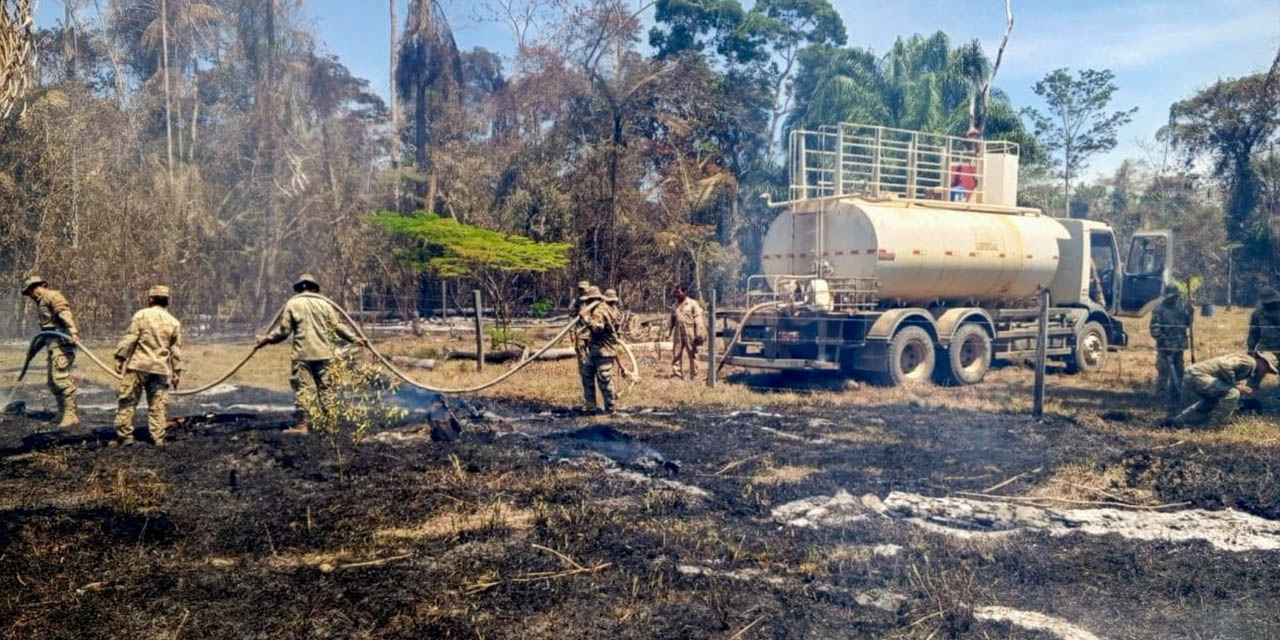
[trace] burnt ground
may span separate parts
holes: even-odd
[[[82,431],[31,436],[44,426],[28,414],[0,418],[0,637],[9,638],[1054,638],[1055,634],[974,618],[974,607],[998,605],[1053,615],[1103,638],[1280,638],[1280,551],[1226,552],[1207,544],[1137,541],[1111,535],[1018,533],[994,540],[970,541],[887,518],[866,518],[828,529],[786,527],[770,516],[777,505],[820,494],[911,492],[934,496],[983,491],[1017,476],[999,490],[1012,496],[1040,487],[1057,468],[1116,470],[1115,492],[1146,492],[1158,503],[1192,503],[1177,508],[1233,509],[1280,519],[1280,459],[1274,446],[1155,445],[1073,420],[911,407],[734,412],[724,409],[642,409],[611,418],[581,416],[542,406],[484,399],[454,409],[464,424],[455,442],[433,442],[417,418],[376,432],[339,466],[323,438],[281,435],[288,414],[258,412],[287,405],[287,395],[240,389],[234,397],[243,406],[179,406],[174,413],[189,416],[167,447],[108,447],[96,438],[109,415],[99,410]]]

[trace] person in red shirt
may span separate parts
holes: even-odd
[[[959,201],[970,201],[978,185],[977,166],[973,164],[963,163],[951,164],[950,200],[954,202]],[[965,138],[973,141],[973,151],[975,158],[981,151],[980,132],[975,129],[970,129],[965,133]]]

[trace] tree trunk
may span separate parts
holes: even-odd
[[[427,87],[420,83],[416,88],[415,103],[415,153],[416,167],[420,175],[416,182],[415,193],[421,201],[426,198],[426,184],[423,178],[427,172],[427,151],[426,147],[427,139]],[[423,208],[429,208],[431,204],[424,201],[422,203]]]
[[[165,99],[165,111],[167,150],[167,164],[169,195],[171,200],[174,177],[173,158],[173,146],[171,103],[171,92],[169,76],[168,36],[167,15],[167,0],[161,0],[162,52],[162,71]]]
[[[394,211],[401,212],[400,196],[401,182],[399,172],[399,123],[398,100],[396,82],[396,63],[398,50],[397,41],[397,29],[398,25],[396,6],[397,0],[389,0],[390,18],[390,91],[389,97],[391,126],[390,139],[390,160],[393,176],[392,180]]]

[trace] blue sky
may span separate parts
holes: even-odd
[[[996,85],[1010,94],[1015,106],[1040,105],[1030,85],[1056,67],[1113,69],[1120,88],[1113,102],[1116,108],[1140,107],[1132,123],[1122,130],[1118,149],[1091,162],[1090,173],[1110,171],[1125,157],[1144,157],[1138,139],[1151,139],[1167,118],[1169,104],[1220,78],[1233,77],[1266,70],[1280,45],[1280,0],[1210,0],[1150,1],[1098,0],[1013,0],[1015,27]],[[850,44],[884,52],[897,36],[945,30],[956,43],[979,38],[993,57],[1005,24],[1003,0],[832,0],[844,19]],[[303,4],[325,46],[358,75],[367,78],[385,96],[388,86],[389,4],[381,0],[303,0]],[[507,28],[476,19],[473,0],[444,0],[460,47],[482,46],[509,56],[513,49]],[[46,26],[61,18],[63,6],[55,0],[41,2],[37,21]],[[406,13],[401,0],[400,18]]]

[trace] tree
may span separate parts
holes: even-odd
[[[438,0],[410,0],[408,20],[400,47],[396,71],[398,87],[404,99],[413,101],[414,111],[415,166],[420,175],[416,192],[425,207],[434,209],[437,181],[430,165],[430,114],[435,99],[446,101],[457,95],[456,88],[462,75],[460,55],[446,16]]]
[[[782,65],[772,64],[770,70],[774,102],[768,130],[765,156],[771,161],[779,123],[790,109],[794,93],[792,82],[801,49],[807,46],[822,45],[845,45],[847,37],[844,25],[838,13],[828,0],[759,0],[748,21],[762,23],[753,30],[761,32]]]
[[[991,77],[991,66],[977,41],[953,48],[947,35],[940,31],[930,36],[914,35],[909,38],[898,38],[884,57],[864,48],[843,48],[823,45],[805,48],[800,55],[801,70],[796,79],[796,105],[788,119],[787,129],[812,129],[841,122],[851,122],[954,135],[963,135],[971,122],[970,109],[976,91],[990,91],[990,100],[981,113],[985,138],[1019,142],[1024,165],[1040,162],[1041,153],[1037,141],[1026,131],[1004,92],[983,86]]]
[[[1108,106],[1117,88],[1111,70],[1081,70],[1075,78],[1063,67],[1048,74],[1033,86],[1033,91],[1047,103],[1048,113],[1044,114],[1029,106],[1022,111],[1033,123],[1036,133],[1049,153],[1061,152],[1061,157],[1055,161],[1063,181],[1066,215],[1070,216],[1071,183],[1087,165],[1088,159],[1095,154],[1113,149],[1117,144],[1117,129],[1131,121],[1137,107],[1124,111],[1108,112]]]
[[[7,118],[14,104],[21,100],[25,94],[35,65],[36,40],[33,28],[33,9],[31,0],[14,0],[12,7],[9,0],[0,0],[0,80],[0,118]]]
[[[1250,217],[1257,205],[1260,187],[1255,170],[1255,152],[1280,129],[1280,75],[1276,69],[1280,62],[1279,54],[1270,73],[1253,75],[1238,79],[1221,80],[1191,97],[1170,106],[1169,122],[1162,132],[1176,148],[1183,151],[1188,161],[1207,155],[1213,159],[1213,175],[1222,183],[1227,194],[1227,233],[1230,240],[1241,242],[1249,240],[1247,227]]]
[[[397,248],[394,252],[397,258],[414,270],[442,277],[472,277],[482,285],[496,309],[499,320],[503,323],[509,318],[513,303],[513,290],[521,278],[564,268],[568,263],[569,243],[539,242],[522,237],[466,224],[431,213],[419,212],[409,217],[385,211],[367,217],[368,221],[377,227],[418,243],[417,247]]]

